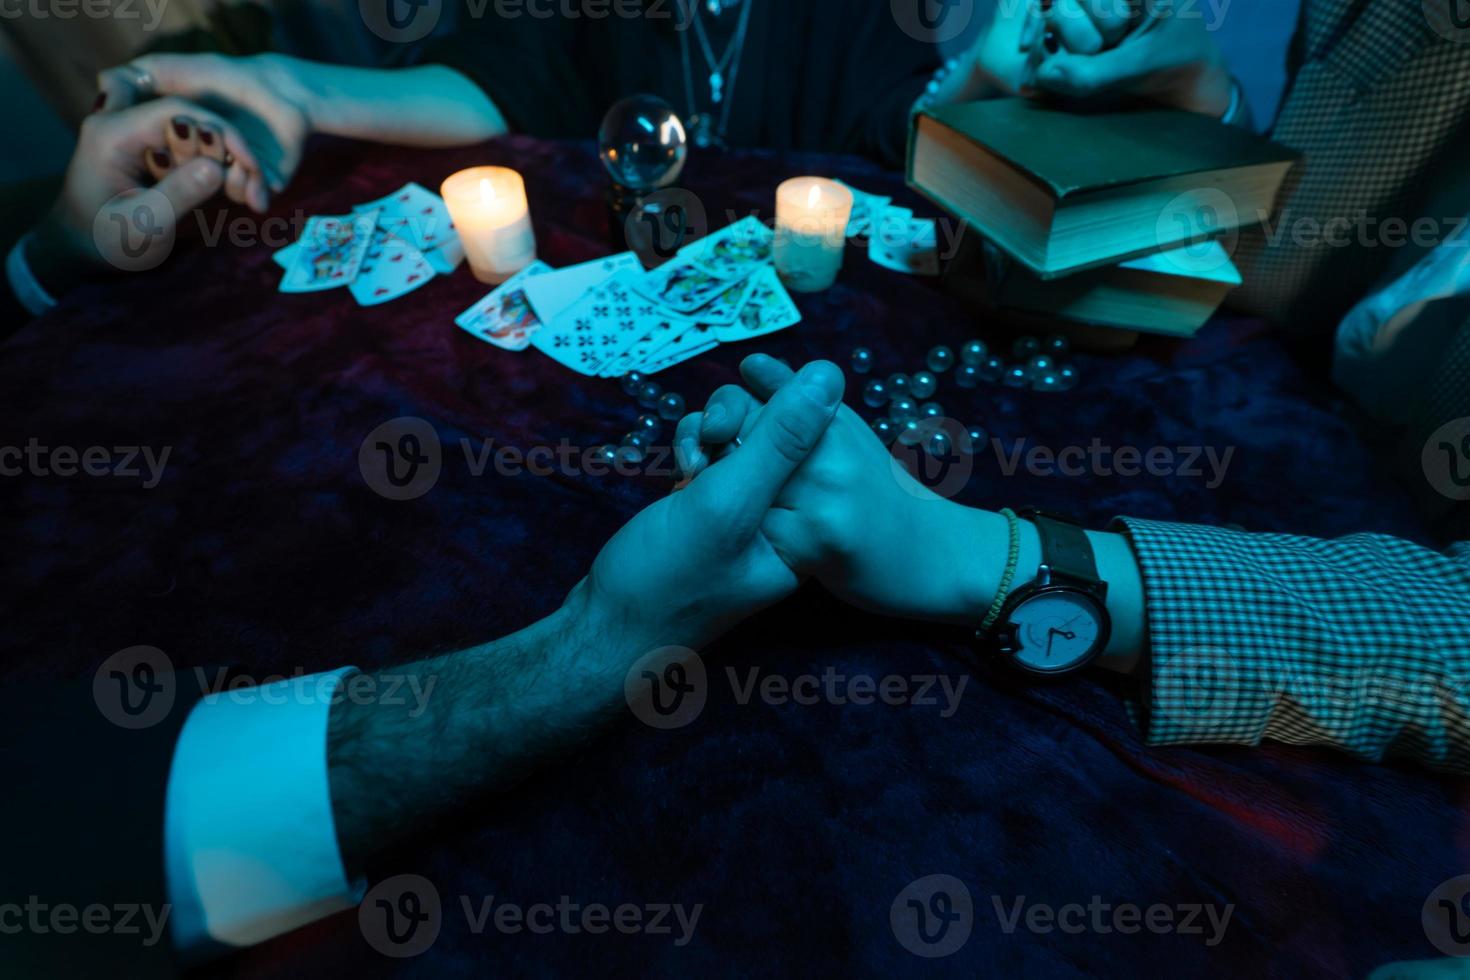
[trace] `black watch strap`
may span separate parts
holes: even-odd
[[[1038,532],[1043,563],[1049,567],[1053,574],[1089,584],[1100,584],[1094,552],[1085,530],[1076,523],[1034,510],[1022,512],[1022,516],[1032,521]]]

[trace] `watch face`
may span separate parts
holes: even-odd
[[[1062,673],[1086,664],[1107,640],[1103,613],[1097,601],[1086,593],[1066,588],[1044,590],[1024,600],[1011,611],[1009,621],[1014,630],[1015,649],[1011,656],[1024,668],[1041,673]]]

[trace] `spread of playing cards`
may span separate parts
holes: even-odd
[[[382,198],[353,206],[351,214],[310,217],[298,241],[276,252],[272,259],[286,271],[278,288],[285,293],[316,292],[345,286],[360,305],[371,306],[389,302],[423,286],[437,276],[452,273],[465,257],[443,199],[413,182]]]
[[[460,328],[500,348],[517,351],[532,347],[581,375],[611,378],[635,371],[651,375],[728,343],[769,335],[797,324],[802,316],[771,265],[773,231],[751,216],[689,245],[663,265],[648,271],[631,251],[558,270],[537,261],[495,289],[455,319]]]

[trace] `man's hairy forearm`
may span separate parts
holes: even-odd
[[[581,586],[556,613],[500,641],[392,670],[392,675],[418,674],[420,690],[432,690],[425,704],[354,703],[350,697],[333,705],[329,723],[328,762],[334,817],[345,865],[355,873],[371,853],[420,824],[488,792],[506,787],[543,762],[582,742],[623,708],[623,681],[629,667],[646,649],[629,630],[598,622],[590,612]]]

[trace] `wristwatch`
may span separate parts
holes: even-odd
[[[1075,521],[1029,508],[1018,515],[1033,522],[1039,534],[1042,558],[1034,580],[1015,589],[1006,599],[987,637],[992,652],[1018,670],[1032,676],[1057,677],[1073,674],[1092,664],[1107,646],[1112,626],[1106,605],[1107,585],[1098,576],[1095,558],[1085,531]]]

